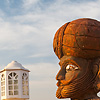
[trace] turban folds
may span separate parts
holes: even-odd
[[[63,57],[63,55],[78,57],[85,58],[95,58],[100,56],[100,22],[96,20],[87,18],[80,18],[82,19],[78,19],[71,22],[66,23],[61,27],[59,28],[54,37],[53,44],[54,51],[56,55],[57,55],[59,59]]]

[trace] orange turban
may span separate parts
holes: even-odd
[[[85,58],[92,58],[99,57],[100,55],[100,22],[96,20],[87,18],[81,18],[83,19],[78,19],[71,22],[65,24],[61,27],[58,30],[55,35],[53,43],[53,46],[55,54],[57,55],[59,59],[63,57],[62,56],[66,55],[67,56],[71,56]]]

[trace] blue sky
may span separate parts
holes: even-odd
[[[59,65],[58,64],[59,60],[58,59],[55,55],[53,51],[53,46],[52,44],[54,35],[58,28],[65,23],[79,18],[91,18],[96,19],[100,21],[100,0],[49,0],[0,0],[0,65],[0,69],[2,69],[9,63],[14,60],[18,61],[20,63],[31,71],[30,74],[30,100],[58,100],[55,96],[56,88],[57,90],[55,76],[59,69]]]

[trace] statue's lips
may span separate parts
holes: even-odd
[[[58,87],[60,86],[60,82],[59,80],[56,84]]]
[[[61,80],[59,81],[58,81],[56,85],[59,87],[59,86],[63,86],[67,85],[71,83],[71,80],[67,81],[65,80]]]
[[[59,82],[58,82],[56,84],[59,88]]]

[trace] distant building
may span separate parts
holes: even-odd
[[[29,73],[30,71],[22,66],[21,64],[16,61],[13,61],[7,65],[4,69],[0,71],[1,75],[1,100],[29,100]]]

